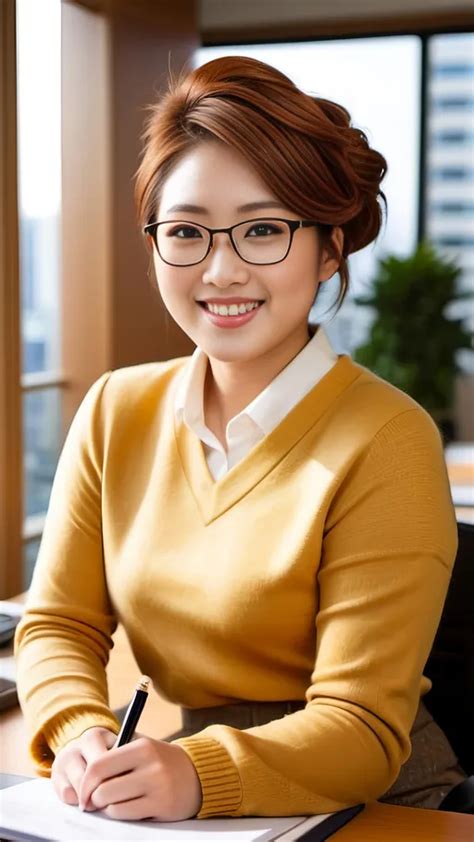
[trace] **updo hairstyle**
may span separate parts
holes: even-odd
[[[319,232],[322,243],[334,255],[331,233],[333,226],[340,226],[344,234],[343,254],[337,254],[341,284],[335,305],[337,311],[342,304],[349,285],[348,255],[361,249],[377,237],[383,220],[381,200],[386,208],[386,199],[379,186],[388,168],[384,156],[370,147],[363,131],[351,125],[350,115],[345,108],[329,100],[309,95],[298,89],[289,78],[275,68],[253,58],[229,56],[215,59],[169,83],[169,90],[157,104],[150,106],[145,128],[143,157],[136,174],[135,196],[140,227],[156,219],[162,185],[175,164],[197,144],[210,139],[218,140],[238,150],[253,166],[278,200],[299,216],[320,222]]]

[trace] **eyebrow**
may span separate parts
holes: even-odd
[[[283,208],[283,205],[276,200],[267,200],[265,201],[259,201],[248,203],[238,207],[236,209],[238,213],[245,212],[249,212],[262,209],[273,208]],[[176,204],[167,209],[167,213],[172,213],[181,212],[188,213],[200,213],[204,214],[209,213],[208,209],[202,206],[184,203]]]

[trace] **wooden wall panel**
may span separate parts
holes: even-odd
[[[256,41],[280,39],[316,38],[413,31],[432,31],[437,29],[468,28],[474,25],[474,9],[471,0],[361,0],[355,4],[352,0],[333,0],[330,4],[325,0],[294,0],[290,3],[286,0],[241,0],[237,3],[227,3],[220,0],[201,0],[200,11],[200,30],[203,41],[207,44],[218,43],[236,43],[250,39]]]
[[[63,124],[63,310],[64,316],[63,353],[64,371],[68,384],[65,396],[64,421],[67,428],[87,387],[105,370],[192,353],[194,346],[167,314],[152,280],[150,260],[137,226],[133,195],[133,177],[138,165],[146,107],[166,84],[168,66],[177,71],[191,57],[198,43],[194,0],[179,0],[157,14],[157,4],[152,0],[80,3],[63,0],[63,85],[62,96]]]
[[[192,56],[198,42],[193,2],[169,5],[166,20],[155,14],[153,27],[143,18],[132,19],[126,14],[115,13],[111,20],[112,77],[113,81],[112,120],[112,176],[113,218],[112,274],[114,286],[112,356],[114,367],[156,359],[166,359],[192,352],[194,346],[165,310],[155,286],[151,261],[137,226],[133,195],[133,175],[138,164],[145,116],[144,106],[156,100],[158,93],[167,89],[168,66],[178,71]],[[172,9],[176,9],[176,18],[171,17]]]

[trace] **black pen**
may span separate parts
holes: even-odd
[[[135,690],[135,694],[128,707],[115,743],[113,748],[117,748],[128,743],[132,740],[138,721],[148,697],[148,686],[151,679],[147,676],[142,676]]]

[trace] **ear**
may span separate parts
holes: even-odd
[[[322,245],[322,251],[320,260],[318,281],[323,282],[329,280],[338,270],[342,256],[344,240],[344,234],[341,227],[335,226],[331,233],[331,245]]]
[[[154,241],[152,235],[146,232],[145,237],[146,245],[151,252],[153,251]]]

